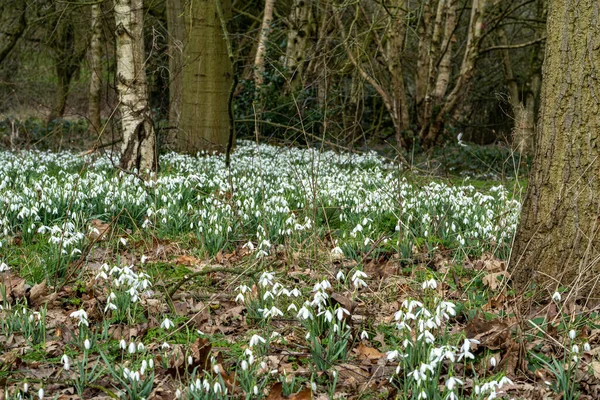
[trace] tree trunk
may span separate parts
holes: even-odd
[[[410,119],[406,94],[406,87],[404,77],[404,72],[402,66],[402,58],[404,51],[404,47],[406,36],[406,17],[408,9],[408,2],[405,0],[396,0],[393,4],[394,14],[388,11],[389,33],[389,39],[386,43],[385,56],[387,66],[390,74],[392,97],[392,112],[394,124],[396,140],[398,146],[410,146],[411,143],[407,143],[408,139],[403,137],[404,131],[408,129],[410,125]]]
[[[312,29],[312,0],[294,0],[289,18],[290,26],[288,33],[287,40],[286,54],[284,64],[289,72],[289,86],[292,90],[297,89],[303,80],[303,73],[307,47]]]
[[[178,131],[181,115],[183,87],[184,44],[186,41],[185,35],[186,33],[185,28],[183,0],[167,0],[166,5],[167,22],[168,26],[169,78],[169,128],[162,144],[168,148],[174,147]]]
[[[535,129],[535,118],[534,111],[535,98],[534,94],[531,90],[527,90],[520,97],[518,82],[514,75],[512,68],[509,50],[506,48],[502,50],[502,56],[505,74],[505,78],[509,92],[509,102],[513,111],[514,124],[513,133],[513,149],[523,155],[532,154],[533,150]],[[498,34],[501,46],[508,46],[508,41],[503,28],[498,29]]]
[[[543,67],[543,80],[541,114],[533,167],[510,262],[513,281],[518,289],[525,290],[532,280],[538,287],[551,293],[560,286],[572,287],[582,295],[591,293],[596,297],[600,291],[597,283],[600,246],[598,231],[600,220],[600,178],[598,174],[600,159],[600,126],[598,120],[600,98],[595,77],[600,68],[600,58],[596,56],[600,41],[600,8],[597,0],[583,0],[579,1],[553,0],[550,4],[550,12],[547,29],[546,55]]]
[[[75,53],[75,33],[72,21],[66,16],[56,28],[56,38],[52,41],[53,54],[57,79],[57,86],[54,104],[48,117],[48,122],[61,118],[64,114],[71,81],[78,67],[81,60]]]
[[[2,63],[14,48],[18,41],[25,31],[27,26],[26,15],[27,2],[24,1],[20,2],[15,2],[21,6],[18,11],[19,15],[17,21],[16,28],[13,32],[9,33],[4,33],[0,34],[0,42],[2,45],[0,48],[0,64]]]
[[[263,15],[263,19],[260,33],[258,41],[258,46],[254,62],[255,70],[254,72],[255,88],[260,95],[264,81],[266,46],[273,17],[273,12],[275,0],[265,0],[265,7]]]
[[[233,67],[228,54],[227,45],[215,0],[193,0],[185,12],[186,40],[184,46],[184,63],[183,67],[181,113],[177,138],[177,151],[194,154],[202,150],[226,152],[230,132],[229,99],[233,78]],[[226,0],[221,3],[225,19],[231,16],[231,3]]]
[[[424,100],[426,109],[426,113],[422,120],[421,130],[419,135],[425,148],[430,148],[436,143],[443,129],[447,116],[452,114],[455,110],[458,103],[462,99],[475,72],[475,66],[479,55],[482,36],[484,32],[484,17],[489,0],[473,0],[472,4],[468,35],[465,51],[458,76],[451,91],[439,107],[434,107],[430,106],[434,99],[435,87],[438,85],[428,86],[427,94]],[[446,17],[451,19],[451,13]],[[436,108],[440,111],[433,112]]]
[[[144,174],[148,171],[156,171],[158,167],[158,157],[156,145],[156,138],[148,104],[146,75],[144,63],[145,59],[143,33],[143,0],[115,0],[114,10],[116,26],[117,89],[123,138],[120,163],[120,167],[126,170],[137,170]]]
[[[88,116],[90,123],[90,127],[89,132],[95,135],[99,135],[102,131],[101,116],[101,102],[102,70],[102,47],[101,8],[101,4],[97,3],[91,5],[91,22],[92,34],[90,46],[90,65],[91,73],[89,91]]]

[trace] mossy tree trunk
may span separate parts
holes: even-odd
[[[534,282],[551,293],[560,286],[578,289],[581,295],[598,294],[598,265],[600,258],[600,242],[598,234],[600,219],[600,97],[597,76],[600,71],[600,3],[596,0],[552,0],[550,4],[547,31],[546,56],[544,62],[540,120],[536,141],[536,148],[533,167],[510,262],[513,281],[519,289],[528,289],[528,283]]]
[[[229,99],[233,78],[233,67],[228,54],[227,44],[217,6],[216,0],[191,0],[185,7],[185,18],[186,40],[184,46],[184,60],[182,82],[181,114],[179,120],[176,149],[177,151],[194,154],[202,150],[225,152],[228,143],[230,132]],[[220,3],[225,19],[231,16],[231,5],[229,0],[224,0]]]
[[[117,89],[123,139],[121,152],[120,167],[126,170],[137,170],[144,174],[148,171],[156,171],[158,167],[158,157],[156,145],[156,137],[148,103],[147,84],[144,62],[143,17],[143,0],[115,0],[114,10],[116,26]]]

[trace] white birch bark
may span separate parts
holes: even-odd
[[[121,168],[128,170],[138,169],[142,173],[149,171],[156,171],[158,165],[156,146],[156,140],[147,99],[147,85],[144,67],[143,20],[143,0],[115,0],[114,10],[116,26],[117,87],[123,139],[120,164]]]

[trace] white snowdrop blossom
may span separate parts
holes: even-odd
[[[82,325],[89,326],[87,313],[82,309],[81,309],[71,313],[70,316],[71,318],[78,319],[78,325]]]
[[[266,342],[266,340],[260,336],[255,334],[255,335],[252,336],[249,343],[249,347],[253,347],[258,344],[260,343],[265,344]]]
[[[175,326],[173,322],[170,319],[166,318],[165,318],[161,324],[161,328],[168,330],[171,328],[173,328]]]

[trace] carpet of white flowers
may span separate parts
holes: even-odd
[[[5,246],[9,237],[19,234],[27,240],[39,234],[73,252],[80,250],[89,221],[94,218],[109,221],[116,217],[120,223],[132,228],[151,229],[161,235],[178,234],[185,231],[195,232],[210,256],[240,240],[253,242],[259,250],[259,256],[269,252],[272,246],[291,240],[299,241],[314,228],[329,230],[343,253],[355,254],[379,240],[406,249],[428,242],[444,244],[447,248],[462,248],[467,253],[486,251],[505,253],[516,227],[520,206],[502,186],[494,187],[485,195],[470,186],[451,186],[435,183],[412,185],[400,177],[396,167],[383,161],[374,154],[358,155],[283,148],[247,142],[240,144],[233,156],[230,169],[226,168],[223,156],[191,157],[172,153],[161,157],[162,170],[157,178],[143,181],[132,175],[115,171],[111,157],[80,157],[72,153],[18,152],[0,152],[0,245]]]
[[[148,179],[118,170],[111,155],[85,155],[32,151],[0,152],[0,332],[2,399],[60,398],[195,399],[301,399],[351,398],[367,390],[376,398],[427,399],[490,399],[505,394],[514,383],[495,367],[501,354],[478,349],[479,341],[454,328],[458,305],[441,297],[450,289],[433,273],[417,284],[417,292],[407,291],[406,279],[389,278],[385,297],[365,271],[365,260],[377,251],[410,269],[416,252],[448,251],[459,263],[482,255],[506,257],[518,220],[520,205],[502,185],[483,193],[468,185],[454,186],[406,177],[405,171],[373,154],[361,155],[288,148],[240,142],[227,168],[221,155],[184,156],[172,153],[161,156],[161,171]],[[153,274],[161,268],[173,268],[168,262],[152,267],[152,256],[119,258],[119,252],[145,251],[127,244],[147,237],[172,240],[193,237],[198,247],[193,255],[209,261],[245,248],[238,260],[245,270],[236,273],[238,264],[215,269],[196,285],[183,286],[192,275],[174,286]],[[312,264],[293,271],[274,262],[283,248],[309,252],[318,241],[325,259],[311,255]],[[112,243],[99,236],[97,221],[111,225],[117,234]],[[90,256],[95,248],[116,246],[104,261]],[[395,300],[375,311],[368,308],[374,299],[385,304],[390,295]],[[24,278],[33,288],[23,295]],[[18,371],[5,366],[19,359]],[[202,284],[214,295],[206,301]]]

